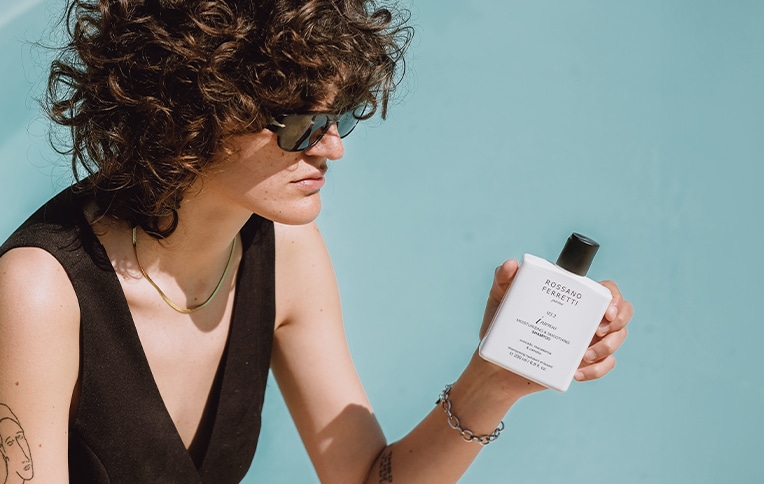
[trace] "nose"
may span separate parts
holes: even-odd
[[[22,462],[26,464],[30,462],[31,452],[26,441],[19,442],[19,439],[17,439],[17,446],[21,451],[24,457],[24,459]]]
[[[338,129],[336,124],[332,124],[328,130],[316,144],[304,151],[305,154],[311,156],[320,156],[332,160],[338,160],[344,156],[344,144],[339,134]]]

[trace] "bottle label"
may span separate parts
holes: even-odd
[[[558,327],[548,322],[542,317],[531,323],[521,318],[516,319],[517,325],[527,327],[530,333],[519,336],[516,341],[508,343],[509,356],[526,364],[531,368],[536,368],[542,372],[554,369],[555,365],[554,353],[556,350],[552,341],[565,345],[570,345],[572,341],[557,334]],[[557,318],[556,312],[546,311],[546,318]]]

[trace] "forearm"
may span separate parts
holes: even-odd
[[[388,446],[380,453],[367,478],[367,483],[443,483],[456,482],[466,470],[481,450],[483,445],[465,440],[459,431],[449,426],[447,414],[438,404],[410,433],[400,440]],[[540,388],[483,360],[475,354],[469,364],[450,390],[451,412],[459,418],[461,428],[470,430],[475,436],[489,435],[496,429],[509,409],[521,397]]]

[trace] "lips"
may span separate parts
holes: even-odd
[[[325,182],[325,177],[322,175],[317,175],[313,176],[309,176],[298,180],[293,181],[292,184],[297,187],[304,191],[311,192],[315,192],[319,190],[324,186]]]
[[[324,163],[323,164],[317,165],[310,164],[309,169],[298,175],[291,183],[302,190],[310,192],[321,190],[325,183],[325,174],[328,170],[328,166]]]

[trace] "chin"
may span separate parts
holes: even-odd
[[[274,222],[286,225],[305,225],[315,221],[319,214],[321,209],[321,203],[317,196],[316,199],[307,204],[302,204],[278,210],[271,211],[268,213],[259,213],[259,215]]]

